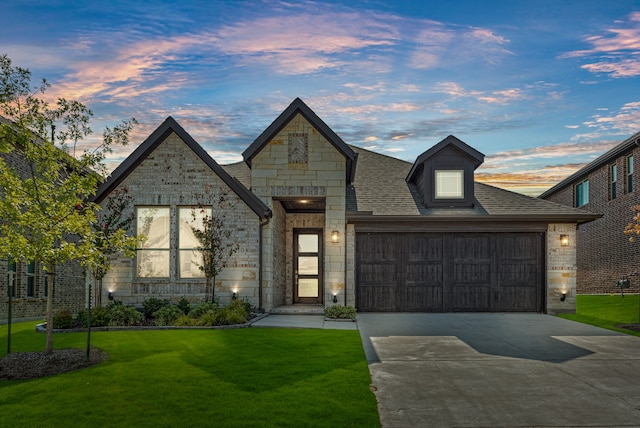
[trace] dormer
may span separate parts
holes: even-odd
[[[484,162],[484,155],[450,134],[442,141],[420,155],[416,160],[406,178],[407,183],[411,183],[415,185],[422,196],[425,207],[429,208],[446,207],[473,207],[475,198],[474,193],[474,171]]]

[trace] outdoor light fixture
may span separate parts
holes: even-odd
[[[109,291],[108,295],[108,299],[111,301],[115,299],[114,298],[112,291]]]
[[[333,230],[331,234],[331,241],[334,243],[339,243],[340,241],[340,234],[338,230]]]
[[[338,294],[334,294],[333,297],[333,303],[337,303],[338,302],[337,295]]]
[[[561,236],[560,234],[560,242],[561,246],[565,247],[569,245],[569,235],[562,234]]]
[[[234,291],[232,295],[232,300],[236,300],[237,298],[237,292]]]
[[[560,299],[560,301],[564,302],[566,299],[566,294],[567,294],[565,290],[564,292],[563,290],[562,295]]]

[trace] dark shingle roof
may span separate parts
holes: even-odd
[[[414,186],[404,180],[412,167],[411,163],[352,146],[353,151],[358,153],[358,166],[353,184],[347,193],[347,209],[351,218],[362,220],[368,217],[383,216],[399,217],[409,216],[417,220],[443,219],[460,220],[481,220],[500,219],[504,220],[575,221],[580,222],[594,220],[598,216],[587,211],[516,193],[475,181],[475,203],[473,208],[424,208],[421,197]]]

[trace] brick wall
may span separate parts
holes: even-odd
[[[212,195],[221,192],[228,192],[232,213],[227,217],[226,224],[232,232],[231,240],[239,244],[239,249],[228,261],[227,266],[216,279],[215,294],[224,305],[230,301],[233,292],[237,291],[239,298],[246,299],[255,306],[259,306],[259,221],[258,216],[173,132],[122,182],[121,187],[128,187],[134,206],[169,206],[171,219],[170,277],[161,279],[137,278],[135,274],[135,261],[118,257],[103,283],[102,299],[105,303],[110,289],[115,298],[127,304],[139,305],[150,296],[177,300],[183,297],[194,302],[202,301],[205,296],[205,278],[180,278],[177,265],[177,208],[197,205],[203,199],[197,195],[208,193]]]
[[[634,192],[628,193],[625,188],[625,158],[630,152],[615,159],[618,175],[616,199],[610,200],[609,179],[609,166],[615,162],[612,161],[589,174],[589,203],[580,208],[603,215],[600,219],[578,226],[576,237],[577,247],[577,293],[582,294],[595,294],[617,292],[621,291],[614,284],[620,277],[640,270],[640,241],[633,243],[629,242],[629,237],[623,233],[625,226],[632,220],[633,214],[630,208],[640,203],[640,151],[636,148],[633,152],[635,162],[634,169]],[[574,183],[545,199],[574,207]],[[640,276],[631,278],[631,288],[628,292],[639,292]]]

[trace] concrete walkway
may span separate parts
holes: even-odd
[[[358,323],[371,373],[382,425],[386,428],[441,427],[640,427],[640,338],[540,314],[358,314]]]
[[[270,314],[252,323],[250,327],[270,327],[293,328],[327,329],[348,330],[357,330],[357,323],[352,321],[327,321],[323,315],[298,315],[300,314],[290,315]]]

